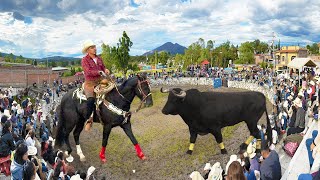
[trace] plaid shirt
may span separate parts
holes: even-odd
[[[85,77],[86,82],[88,80],[90,81],[98,79],[101,77],[99,73],[99,71],[101,71],[105,72],[105,67],[101,58],[97,56],[97,63],[95,63],[93,59],[88,55],[87,54],[84,58],[83,56],[82,62],[81,62]]]

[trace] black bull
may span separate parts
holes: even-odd
[[[259,152],[261,148],[261,139],[257,123],[265,111],[267,118],[267,131],[269,143],[271,143],[271,131],[270,121],[268,117],[266,106],[266,98],[262,93],[250,91],[248,92],[200,92],[196,89],[192,89],[184,91],[179,88],[175,88],[170,90],[165,90],[161,89],[161,92],[169,92],[169,94],[167,102],[162,110],[162,114],[180,115],[189,128],[190,134],[190,146],[187,152],[188,154],[192,154],[195,142],[198,134],[202,135],[211,133],[219,144],[222,154],[226,154],[227,152],[224,146],[222,138],[221,129],[227,126],[231,126],[243,121],[246,123],[250,132],[250,136],[245,143],[240,146],[240,152],[245,151],[248,144],[255,138],[257,139],[257,151]]]
[[[83,129],[85,121],[86,110],[87,108],[86,103],[80,103],[79,99],[73,96],[73,91],[69,91],[62,99],[59,107],[57,110],[59,120],[57,130],[56,141],[56,145],[60,146],[65,143],[67,146],[67,154],[71,156],[71,151],[72,151],[69,140],[69,134],[73,129],[73,133],[77,148],[77,153],[80,157],[80,160],[85,160],[85,157],[82,152],[80,145],[79,138],[80,134]],[[131,78],[130,78],[117,88],[115,88],[106,95],[105,100],[106,100],[114,105],[118,108],[124,111],[129,112],[131,103],[136,95],[146,106],[152,106],[153,103],[149,84],[145,76],[136,76]],[[109,136],[112,128],[117,126],[121,127],[134,145],[137,152],[138,157],[142,159],[145,158],[139,145],[136,139],[133,134],[131,126],[130,117],[128,119],[127,123],[123,123],[124,121],[124,117],[116,114],[107,109],[103,102],[99,107],[101,116],[101,123],[103,126],[103,134],[102,147],[100,153],[100,158],[104,163],[106,160],[105,155],[105,151],[108,141]]]

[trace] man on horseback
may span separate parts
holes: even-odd
[[[84,89],[87,100],[87,113],[85,118],[87,119],[85,127],[85,131],[89,131],[92,126],[93,120],[93,113],[95,106],[95,94],[94,89],[99,83],[101,79],[101,75],[109,74],[111,72],[107,69],[106,69],[101,58],[100,57],[96,55],[96,45],[91,41],[86,41],[83,45],[82,53],[86,55],[83,57],[81,62],[83,71],[84,71],[85,80],[84,85]]]

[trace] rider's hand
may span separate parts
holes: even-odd
[[[101,71],[99,71],[99,74],[102,76],[106,76],[105,72]]]
[[[110,73],[111,72],[107,69],[105,69],[105,74],[109,75]]]

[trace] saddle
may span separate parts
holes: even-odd
[[[101,103],[104,98],[105,95],[112,90],[115,86],[116,85],[112,82],[110,82],[106,79],[104,79],[100,81],[99,85],[95,86],[94,91],[96,94],[96,102],[98,102],[100,103],[97,103],[97,107]],[[83,101],[87,101],[86,93],[85,92],[84,84],[83,82],[82,86],[74,90],[73,94],[73,98],[75,96],[76,98],[80,100],[80,105],[82,102]]]
[[[99,85],[97,85],[94,89],[94,91],[96,95],[96,109],[93,115],[94,115],[94,122],[101,117],[99,109],[99,105],[102,103],[112,112],[118,115],[126,117],[125,118],[124,123],[126,123],[128,119],[131,114],[116,107],[116,106],[109,102],[105,100],[105,96],[114,88],[115,88],[115,83],[112,82],[107,80],[108,79],[104,79],[100,81]],[[82,86],[74,90],[73,94],[73,98],[75,96],[76,98],[80,100],[80,105],[83,101],[87,101],[87,99],[85,91],[84,84],[82,84]]]

